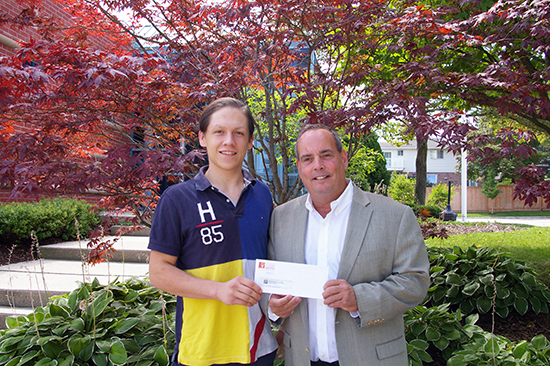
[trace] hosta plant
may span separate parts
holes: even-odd
[[[116,365],[169,365],[169,358],[167,350],[172,351],[174,344],[173,318],[176,300],[174,296],[163,293],[142,280],[135,278],[122,283],[116,281],[106,286],[100,285],[97,280],[80,285],[77,289],[66,295],[53,298],[45,307],[37,308],[31,315],[7,318],[8,329],[0,331],[0,366],[28,365],[44,366],[83,365],[95,365],[99,366]]]
[[[459,351],[448,360],[447,366],[462,366],[466,365],[473,366],[527,366],[542,365],[546,366],[550,364],[550,345],[547,339],[543,335],[539,335],[533,338],[531,342],[523,341],[516,343],[511,341],[504,337],[495,335],[490,333],[485,333],[485,337],[464,345],[463,349]]]
[[[505,318],[513,309],[522,315],[530,311],[536,313],[548,313],[550,297],[550,292],[547,286],[537,279],[534,271],[523,263],[510,258],[506,253],[501,253],[494,249],[484,247],[478,248],[473,246],[464,251],[460,247],[448,248],[428,248],[430,260],[430,273],[432,285],[424,302],[427,307],[435,306],[446,303],[451,304],[451,308],[458,308],[465,314],[477,313],[484,314],[493,309],[500,317]]]
[[[476,338],[482,340],[484,331],[480,327],[475,324],[479,317],[476,313],[465,318],[464,325],[461,322],[463,316],[460,310],[456,310],[454,313],[449,311],[449,304],[443,304],[429,309],[421,305],[407,311],[404,315],[405,332],[407,343],[407,347],[410,366],[422,366],[424,362],[432,362],[433,360],[429,353],[427,352],[429,348],[436,349],[440,351],[443,358],[447,360],[458,350],[462,348],[461,345],[472,341]]]

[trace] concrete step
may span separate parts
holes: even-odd
[[[116,250],[113,257],[107,262],[91,265],[85,264],[81,259],[83,253],[87,253],[87,242],[70,242],[47,245],[40,248],[40,252],[43,259],[29,262],[23,262],[0,267],[0,308],[0,325],[0,329],[5,327],[5,317],[12,315],[15,310],[24,312],[37,307],[46,305],[51,296],[61,295],[73,291],[81,282],[90,282],[97,278],[100,284],[106,285],[116,280],[125,281],[133,277],[148,278],[148,266],[149,250],[147,249],[148,237],[133,236],[129,237],[124,236],[113,246]]]
[[[109,261],[114,262],[127,262],[148,263],[149,255],[149,250],[147,249],[148,241],[148,236],[123,236],[114,243],[113,247],[116,251],[112,255]],[[40,247],[40,254],[42,258],[47,259],[75,260],[79,261],[83,258],[87,258],[90,248],[88,248],[89,241],[72,241],[62,243],[45,245]],[[114,238],[109,239],[114,240]]]

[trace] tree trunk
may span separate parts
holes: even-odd
[[[417,142],[416,170],[415,198],[417,204],[421,205],[425,205],[426,200],[425,198],[426,194],[427,176],[427,139],[422,139],[417,136],[416,140]]]

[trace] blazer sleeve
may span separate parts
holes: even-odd
[[[358,303],[360,318],[353,319],[358,327],[374,325],[401,315],[409,309],[417,305],[425,298],[429,285],[429,263],[425,243],[417,220],[410,207],[402,206],[400,210],[395,211],[390,215],[393,219],[388,222],[388,216],[384,225],[381,223],[377,225],[377,229],[383,240],[387,241],[385,249],[376,251],[378,253],[386,253],[378,259],[375,254],[371,256],[370,261],[362,264],[356,263],[354,268],[370,268],[384,274],[378,279],[357,283],[353,285]],[[367,235],[365,240],[373,239]],[[370,245],[365,241],[364,246]]]

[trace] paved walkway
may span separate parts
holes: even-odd
[[[523,216],[521,217],[466,217],[465,222],[494,222],[506,224],[519,224],[536,226],[541,227],[550,227],[550,217]],[[463,222],[461,217],[457,217],[457,222]]]

